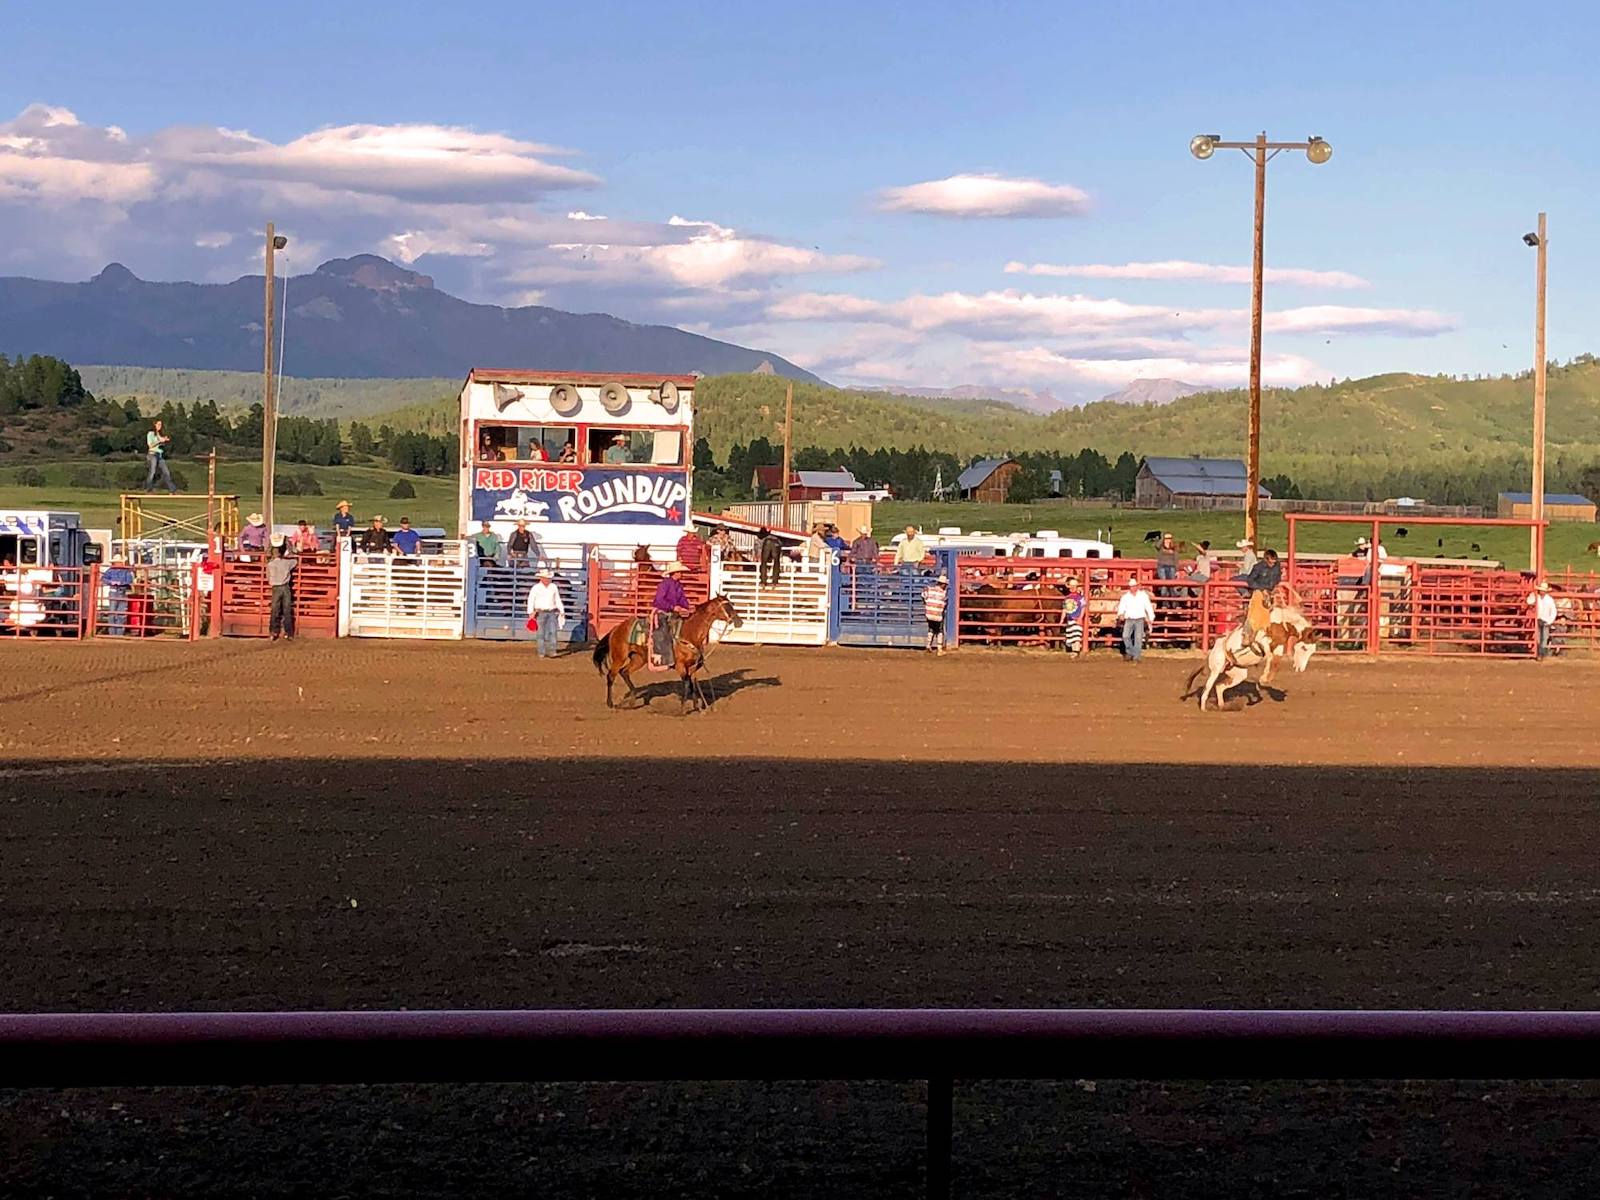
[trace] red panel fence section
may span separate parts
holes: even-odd
[[[269,634],[271,591],[266,579],[264,558],[257,555],[242,556],[230,551],[212,576],[211,616],[214,633],[221,636],[264,637]],[[295,629],[296,636],[333,637],[337,635],[339,595],[339,568],[337,555],[330,552],[298,555],[293,584]]]
[[[656,564],[594,558],[589,564],[589,609],[594,637],[604,636],[620,620],[647,615],[659,583],[664,577]],[[698,570],[683,573],[680,577],[691,607],[708,599],[709,571],[703,567]]]
[[[88,568],[56,568],[9,564],[0,567],[0,636],[55,637],[82,637],[87,630],[92,571]]]
[[[88,600],[88,628],[94,636],[147,638],[159,636],[192,639],[198,635],[200,612],[196,602],[198,565],[191,563],[100,565],[91,570]]]
[[[1600,651],[1600,572],[1569,570],[1550,573],[1548,577],[1560,616],[1553,631],[1553,644],[1558,652],[1573,649]]]

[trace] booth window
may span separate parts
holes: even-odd
[[[606,426],[590,428],[588,438],[588,458],[591,463],[606,465],[681,466],[683,458],[683,438],[681,429],[645,429]]]
[[[479,461],[536,462],[574,462],[576,458],[576,428],[569,426],[490,426],[479,426],[477,456]]]
[[[0,564],[16,567],[38,565],[40,544],[37,538],[12,534],[0,535]]]

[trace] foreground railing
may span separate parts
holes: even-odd
[[[1600,1012],[1076,1010],[558,1010],[534,1011],[46,1014],[0,1015],[0,1088],[455,1082],[927,1079],[926,1195],[943,1198],[950,1194],[953,1082],[962,1079],[1484,1079],[1600,1079]]]

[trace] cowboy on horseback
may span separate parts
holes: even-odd
[[[653,657],[660,662],[671,665],[674,655],[674,646],[682,626],[682,620],[692,612],[683,586],[678,577],[687,569],[681,561],[674,560],[663,569],[663,577],[656,590],[651,604]]]
[[[1275,550],[1266,549],[1247,574],[1235,576],[1236,580],[1244,582],[1250,593],[1249,603],[1240,626],[1247,631],[1252,642],[1258,642],[1265,632],[1270,621],[1276,592],[1282,582],[1282,568]]]

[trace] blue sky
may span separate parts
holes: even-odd
[[[1328,137],[1336,153],[1325,167],[1284,155],[1269,170],[1268,267],[1302,273],[1268,285],[1268,377],[1284,382],[1402,370],[1472,373],[1520,370],[1530,361],[1533,255],[1519,240],[1541,207],[1551,212],[1551,356],[1596,350],[1599,170],[1587,130],[1599,100],[1590,50],[1600,26],[1592,6],[1549,4],[1534,18],[1502,4],[936,4],[877,8],[855,4],[277,4],[264,38],[254,10],[209,4],[83,3],[13,9],[0,102],[0,272],[82,279],[113,258],[149,278],[228,279],[253,269],[253,231],[271,217],[291,236],[291,270],[361,251],[402,259],[456,293],[495,303],[536,302],[675,324],[779,351],[841,383],[1016,386],[1081,400],[1152,373],[1226,384],[1242,378],[1248,289],[1214,269],[1183,280],[1129,264],[1181,262],[1236,269],[1250,262],[1250,166],[1237,152],[1201,164],[1186,153],[1190,135]],[[1102,269],[1085,274],[1006,272],[1007,263]]]

